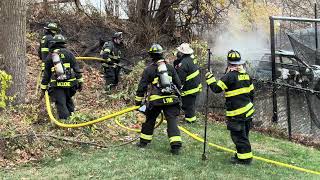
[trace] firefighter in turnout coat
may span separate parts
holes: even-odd
[[[43,71],[45,67],[45,61],[49,53],[49,45],[53,38],[60,30],[57,24],[55,23],[48,23],[44,28],[46,31],[44,37],[43,35],[40,41],[40,45],[38,51],[38,55],[41,60],[42,60],[41,69]]]
[[[252,116],[255,110],[253,103],[253,93],[254,87],[252,81],[250,77],[246,72],[243,67],[245,61],[241,60],[240,52],[233,50],[229,51],[227,56],[228,62],[228,66],[225,75],[221,79],[217,81],[211,72],[206,73],[206,82],[210,87],[213,92],[218,93],[224,91],[226,100],[225,107],[226,105],[227,128],[230,132],[231,138],[236,146],[237,151],[234,157],[230,158],[232,163],[245,164],[250,164],[252,160],[253,155],[251,151],[251,146],[249,140],[249,131],[252,125]]]
[[[151,88],[146,99],[147,108],[145,113],[146,115],[146,122],[142,126],[140,137],[140,141],[137,145],[140,147],[145,147],[149,143],[150,143],[153,137],[153,133],[156,119],[162,110],[167,121],[167,131],[171,148],[171,153],[175,154],[179,154],[179,151],[182,144],[181,139],[180,132],[177,126],[177,117],[179,114],[180,107],[179,90],[177,90],[181,88],[181,83],[177,74],[173,66],[168,64],[163,57],[163,48],[159,44],[155,44],[150,47],[149,53],[152,59],[152,63],[148,66],[146,68],[143,73],[136,92],[136,98],[135,96],[136,105],[140,106],[144,98],[147,93],[148,86]]]
[[[111,90],[111,88],[117,86],[117,85],[119,81],[119,76],[121,67],[117,65],[120,61],[121,55],[121,47],[123,43],[123,41],[122,32],[116,32],[113,36],[111,41],[108,41],[104,44],[100,53],[101,57],[106,60],[106,62],[102,64],[104,73],[104,78],[106,83],[105,85],[105,89],[107,90]]]
[[[194,51],[193,50],[188,43],[183,43],[176,49],[178,50],[177,55],[177,60],[174,61],[174,66],[178,74],[182,84],[182,91],[181,95],[182,101],[182,110],[184,111],[185,115],[185,121],[189,123],[196,122],[195,107],[196,97],[202,89],[200,74],[199,68],[197,64],[196,60],[193,55],[192,55]]]
[[[68,50],[65,46],[65,38],[59,34],[54,36],[50,46],[50,53],[47,58],[45,62],[45,67],[43,77],[41,84],[42,94],[42,98],[45,90],[48,90],[50,96],[54,99],[58,114],[59,119],[67,119],[71,114],[74,110],[74,105],[72,97],[76,92],[76,90],[81,91],[83,81],[81,71],[77,62],[72,52]]]

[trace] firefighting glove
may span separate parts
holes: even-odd
[[[215,82],[216,82],[216,80],[213,74],[214,73],[208,72],[205,74],[206,79],[206,83],[209,85]]]

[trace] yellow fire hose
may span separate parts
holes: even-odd
[[[142,131],[140,129],[136,129],[130,128],[124,125],[119,121],[119,117],[117,117],[114,119],[116,124],[120,127],[128,130],[131,131],[139,133]],[[158,128],[162,123],[164,119],[164,117],[163,113],[161,113],[161,117],[159,122],[155,125],[155,128]]]
[[[257,156],[253,156],[254,159],[258,160],[272,164],[278,165],[279,166],[288,168],[308,173],[320,175],[320,172],[307,169],[284,163],[272,160]],[[196,135],[192,133],[183,127],[182,126],[178,126],[179,129],[194,139],[198,141],[203,143],[204,141],[205,140]],[[231,153],[233,154],[237,152],[235,151],[225,147],[214,144],[209,142],[208,145],[229,153]],[[129,128],[120,123],[118,120],[115,120],[118,125],[123,128],[127,129],[127,130],[136,132],[140,133],[140,130]],[[161,121],[163,121],[163,117],[162,116]],[[158,123],[159,125],[161,124],[159,123]]]
[[[113,118],[126,113],[135,110],[139,108],[139,106],[134,106],[114,113],[94,120],[83,123],[75,124],[65,124],[60,122],[53,116],[50,104],[49,96],[47,91],[46,90],[45,95],[46,105],[49,116],[52,121],[56,124],[61,127],[68,128],[72,128],[81,127],[89,125],[109,119]],[[320,175],[320,172],[307,169],[284,163],[272,160],[257,156],[253,156],[254,159],[277,165],[279,166],[288,168],[304,172],[313,174]],[[196,135],[192,133],[183,127],[182,126],[178,126],[181,131],[182,131],[194,139],[200,142],[204,142],[204,140]],[[227,152],[234,154],[236,152],[235,151],[225,147],[217,145],[213,143],[208,143],[208,145]],[[117,125],[130,131],[134,131],[135,132],[140,133],[140,130],[127,127],[120,123],[118,119],[116,117],[115,121]],[[91,57],[76,57],[77,60],[94,60],[103,61],[105,60],[101,58]],[[155,127],[159,127],[163,120],[163,116],[160,121]]]
[[[320,175],[320,173],[319,171],[315,171],[303,168],[302,168],[288,164],[272,160],[264,158],[257,156],[253,156],[253,158],[258,160],[263,161],[268,163],[273,164],[284,167],[300,171],[308,173]],[[204,140],[196,135],[192,133],[184,128],[180,126],[179,125],[179,129],[194,139],[201,142],[204,142]],[[218,145],[212,143],[208,143],[208,145],[224,151],[235,154],[235,151]]]
[[[76,60],[92,60],[103,61],[107,61],[105,59],[96,57],[76,57]]]
[[[135,110],[139,108],[139,106],[133,106],[117,112],[107,115],[97,119],[82,123],[76,124],[66,124],[59,121],[53,116],[50,101],[50,100],[47,90],[45,93],[45,98],[47,111],[49,116],[51,120],[52,121],[57,125],[61,127],[68,128],[74,128],[81,127],[89,125],[100,122],[105,120],[110,119],[125,113]]]
[[[57,125],[61,127],[68,128],[74,128],[81,127],[93,124],[109,119],[113,118],[131,111],[135,110],[139,108],[139,106],[134,106],[117,112],[97,119],[82,123],[76,124],[66,124],[59,121],[53,116],[51,107],[50,103],[50,99],[47,91],[46,90],[45,95],[46,106],[48,113],[48,114],[51,120],[52,121]],[[77,60],[92,60],[105,61],[104,59],[95,57],[76,57]],[[37,83],[37,84],[40,84],[41,76],[42,72],[40,72],[38,76]],[[36,93],[37,95],[37,91],[36,89]],[[159,126],[161,123],[157,125]],[[37,86],[38,87],[40,85],[37,85]]]

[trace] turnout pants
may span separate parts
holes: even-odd
[[[249,132],[252,126],[252,118],[249,119],[245,121],[229,120],[228,119],[227,126],[228,130],[230,130],[230,132],[231,138],[234,143],[236,146],[237,154],[236,152],[236,157],[240,160],[247,160],[252,158],[251,146],[249,140]]]
[[[161,106],[154,106],[146,111],[146,122],[142,124],[142,128],[140,138],[140,142],[145,143],[150,143],[152,139],[155,125],[156,119],[163,110],[164,114],[164,115],[167,121],[167,133],[169,138],[170,144],[172,149],[179,148],[182,146],[180,132],[177,125],[177,117],[179,114],[179,104],[173,104],[175,105]]]
[[[107,65],[109,66],[103,66],[104,72],[104,78],[106,83],[106,87],[112,86],[116,86],[118,84],[119,80],[119,76],[120,70],[121,68],[117,66]]]
[[[195,110],[195,104],[197,95],[195,94],[190,94],[192,95],[182,96],[182,109],[185,113],[185,120],[189,122],[193,122],[196,121]]]
[[[72,97],[76,92],[73,88],[53,88],[50,94],[53,98],[54,99],[58,114],[59,119],[67,119],[71,114],[74,110],[75,107],[73,102]]]

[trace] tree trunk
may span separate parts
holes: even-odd
[[[162,32],[169,35],[173,35],[173,32],[175,28],[175,14],[172,10],[171,6],[176,3],[178,3],[178,0],[161,0],[158,11],[155,18],[156,18],[157,24],[162,27],[160,28]]]
[[[13,84],[9,90],[8,95],[16,95],[15,103],[23,103],[26,93],[26,7],[25,0],[1,0],[0,3],[0,53],[3,58],[0,58],[0,64],[4,69],[8,73],[13,76]]]
[[[137,0],[136,9],[137,13],[137,17],[136,21],[139,20],[140,20],[145,23],[150,17],[148,16],[148,12],[149,8],[148,8],[150,1],[151,0]]]

